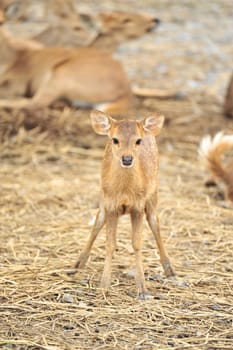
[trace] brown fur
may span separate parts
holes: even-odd
[[[118,114],[126,111],[130,105],[135,88],[131,88],[127,77],[124,71],[122,64],[111,57],[111,55],[99,49],[91,48],[82,48],[76,49],[72,48],[52,47],[41,47],[39,44],[29,40],[17,39],[8,34],[2,29],[0,33],[4,39],[3,45],[8,49],[3,51],[9,56],[8,58],[3,56],[2,59],[10,63],[1,68],[2,73],[0,77],[0,107],[4,108],[17,108],[34,109],[47,107],[57,100],[62,98],[69,101],[72,105],[79,106],[87,105],[111,113]],[[144,97],[148,92],[150,96],[174,96],[174,92],[165,92],[158,90],[141,89],[141,93]],[[140,88],[136,88],[136,94],[140,96]]]
[[[233,201],[233,161],[230,161],[228,164],[224,165],[222,161],[222,155],[228,150],[233,148],[233,135],[229,136],[225,136],[221,133],[219,133],[214,137],[212,141],[209,136],[203,139],[200,148],[200,153],[205,162],[208,169],[211,173],[217,180],[221,180],[226,186],[226,194],[229,200]]]
[[[140,296],[144,299],[146,292],[141,250],[142,246],[142,221],[145,212],[148,223],[156,240],[160,255],[162,265],[167,276],[172,276],[174,273],[167,255],[160,235],[159,220],[156,213],[157,196],[158,186],[158,151],[154,135],[159,134],[163,124],[164,118],[158,115],[147,118],[140,122],[129,120],[124,120],[117,121],[97,111],[93,111],[91,115],[92,124],[95,131],[99,134],[104,135],[108,135],[109,139],[105,149],[104,157],[102,163],[101,194],[100,207],[92,231],[85,247],[82,252],[76,264],[76,268],[83,267],[88,259],[92,246],[101,228],[106,224],[106,258],[101,283],[101,288],[106,291],[110,287],[111,277],[111,265],[112,259],[116,246],[116,233],[117,223],[120,216],[126,213],[130,214],[132,226],[132,242],[135,253],[136,261],[136,286]]]
[[[4,23],[5,21],[6,20],[4,10],[3,12],[0,8],[0,25]]]
[[[130,40],[138,38],[156,28],[159,22],[158,18],[145,14],[130,13],[119,11],[114,11],[110,12],[102,12],[97,15],[79,13],[79,20],[71,23],[63,22],[53,22],[44,30],[32,38],[48,46],[57,46],[74,47],[89,46],[104,49],[105,51],[112,52],[122,43]]]
[[[86,28],[82,23],[78,22],[75,24],[69,23],[65,23],[61,21],[57,22],[53,22],[40,32],[31,38],[41,43],[46,46],[52,46],[75,47],[83,47],[92,46],[91,44],[94,39],[97,35],[95,30],[93,29]],[[110,49],[106,51],[111,51]]]
[[[25,50],[20,52],[12,62],[5,70],[0,77],[0,107],[24,108],[31,109],[47,107],[57,100],[63,98],[73,103],[79,102],[99,106],[104,110],[117,111],[127,109],[130,102],[131,95],[129,82],[121,64],[115,60],[108,54],[99,50],[92,48],[68,49],[70,48],[43,48],[36,50]],[[33,97],[30,98],[24,98],[29,95]],[[8,98],[18,96],[15,98]]]
[[[17,38],[13,36],[7,31],[1,27],[0,30],[1,53],[0,56],[0,72],[1,70],[1,66],[8,65],[18,56],[20,55],[22,51],[28,50],[32,50],[41,48],[44,46],[40,43],[29,39]]]
[[[225,117],[233,118],[233,73],[228,84],[228,85],[226,94],[224,104],[224,114],[227,116]]]
[[[135,39],[140,37],[146,33],[150,32],[155,29],[160,22],[157,18],[146,14],[136,13],[129,13],[121,11],[116,11],[114,12],[103,12],[98,15],[99,27],[99,31],[96,37],[92,41],[89,46],[105,49],[113,51],[121,43],[130,40]]]
[[[156,18],[147,14],[140,13],[117,11],[100,12],[96,14],[85,12],[78,12],[76,9],[76,2],[73,0],[23,0],[4,0],[0,6],[7,20],[7,28],[14,29],[20,28],[20,24],[30,22],[30,31],[36,32],[31,39],[38,41],[47,46],[82,47],[86,46],[97,47],[112,52],[116,49],[119,44],[126,41],[140,37],[146,33],[155,29],[160,21]]]

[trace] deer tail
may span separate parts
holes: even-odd
[[[199,152],[200,157],[204,162],[207,168],[213,175],[215,177],[221,180],[226,183],[228,183],[228,173],[225,166],[224,166],[221,158],[225,151],[229,150],[229,149],[233,148],[233,135],[224,135],[223,132],[218,132],[212,139],[210,135],[204,137],[200,143]]]

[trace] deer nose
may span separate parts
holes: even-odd
[[[122,156],[122,163],[124,166],[128,166],[132,165],[133,159],[134,158],[130,155],[126,155],[128,156]]]
[[[156,25],[159,25],[161,22],[162,21],[158,18],[154,18],[153,21]]]
[[[153,18],[148,27],[146,31],[149,32],[155,31],[160,24],[161,22],[162,21],[158,18]]]

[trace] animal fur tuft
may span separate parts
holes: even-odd
[[[232,178],[232,163],[224,165],[222,161],[222,155],[228,150],[233,149],[233,135],[224,135],[223,132],[218,132],[212,139],[210,135],[205,136],[202,140],[200,144],[199,151],[199,155],[202,160],[205,164],[207,168],[212,174],[216,178],[223,181],[227,185],[228,189],[228,195],[230,195],[231,189],[233,187]]]

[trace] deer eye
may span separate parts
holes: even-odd
[[[136,141],[136,145],[140,145],[142,141],[142,139],[137,139]]]
[[[116,138],[112,138],[112,140],[115,145],[119,144],[119,140]]]

